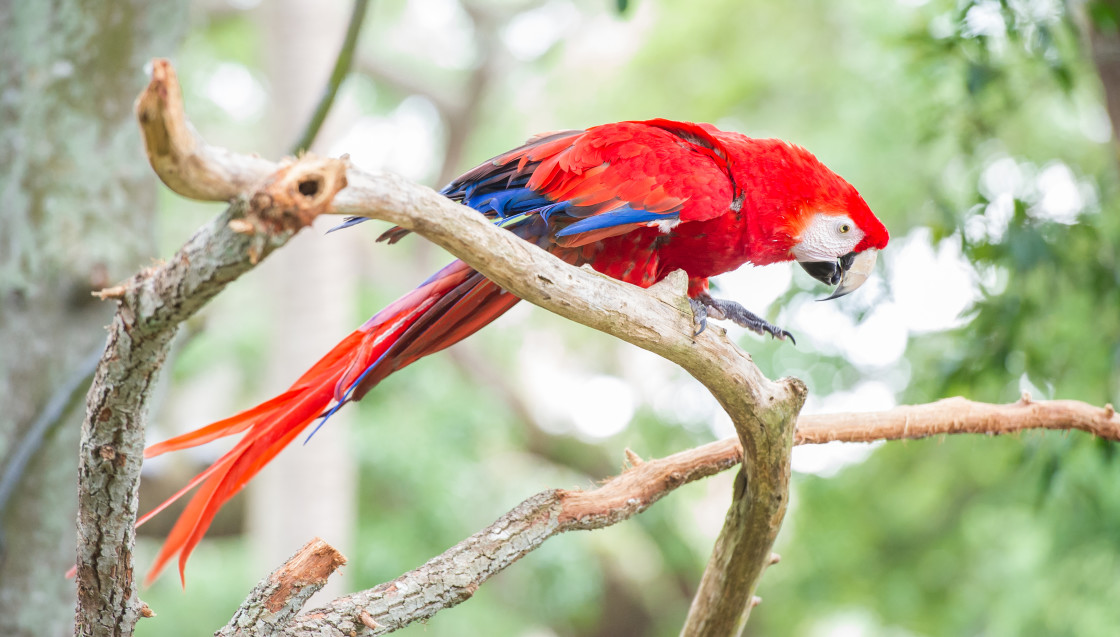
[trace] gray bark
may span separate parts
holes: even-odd
[[[74,376],[80,362],[105,341],[104,328],[114,308],[92,298],[89,292],[123,278],[152,257],[155,184],[145,163],[131,109],[132,98],[144,84],[143,64],[157,52],[171,53],[185,20],[183,0],[122,2],[0,2],[0,134],[0,336],[0,467],[12,467],[13,453],[30,434],[31,426],[59,388]],[[38,446],[31,444],[30,461],[13,482],[12,496],[0,514],[0,635],[62,635],[72,630],[75,582],[62,576],[75,561],[76,463],[81,411],[65,408]],[[58,395],[63,404],[76,402]]]

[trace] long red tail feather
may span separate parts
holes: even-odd
[[[180,578],[185,583],[184,564],[205,533],[221,506],[243,488],[259,471],[313,421],[327,413],[328,408],[359,397],[392,372],[465,338],[505,312],[518,300],[458,260],[443,269],[424,284],[391,304],[338,344],[283,393],[244,412],[149,447],[145,457],[197,446],[221,437],[246,432],[242,440],[177,493],[141,518],[138,526],[193,489],[199,487],[171,531],[145,580],[150,584],[174,556],[178,555]]]

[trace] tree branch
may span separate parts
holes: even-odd
[[[1071,400],[1033,401],[1027,393],[1018,402],[1002,405],[974,402],[961,397],[946,398],[929,404],[898,407],[880,412],[803,416],[799,419],[795,444],[819,444],[833,441],[866,442],[885,440],[918,439],[937,435],[966,433],[990,435],[1011,434],[1033,429],[1078,430],[1112,441],[1120,442],[1120,419],[1110,404],[1102,408]]]
[[[555,535],[571,530],[600,528],[623,521],[645,509],[678,487],[739,465],[742,449],[737,439],[724,439],[661,459],[645,461],[628,452],[632,467],[591,492],[554,490],[541,493],[525,501],[491,525],[419,568],[372,589],[346,596],[302,615],[282,633],[288,635],[380,635],[427,618],[469,598],[487,579]],[[1120,418],[1114,412],[1075,401],[1018,402],[1010,405],[992,405],[953,398],[926,405],[900,407],[880,413],[801,416],[795,444],[816,444],[835,440],[858,441],[913,439],[948,433],[1006,434],[1035,429],[1079,429],[1120,442]],[[720,630],[709,622],[694,629]],[[774,563],[768,558],[762,566]]]
[[[170,73],[170,66],[156,61],[152,84],[136,106],[153,161],[170,169],[164,177],[174,182],[182,174],[213,196],[238,197],[234,205],[194,235],[169,262],[142,271],[123,284],[99,292],[101,299],[117,299],[118,309],[109,330],[107,345],[88,394],[80,447],[76,635],[130,635],[142,609],[136,597],[132,561],[139,475],[144,446],[144,423],[154,384],[179,325],[257,261],[287,241],[294,231],[318,214],[345,184],[344,163],[310,157],[299,164],[281,167],[266,181],[247,177],[261,161],[249,158],[229,163],[230,156],[201,145],[187,123],[169,116],[181,103],[156,76]],[[237,192],[220,180],[228,176],[243,184],[258,180],[260,185]],[[151,112],[153,100],[168,108]],[[210,180],[194,181],[201,174],[210,176]]]
[[[322,589],[333,572],[346,563],[346,558],[320,538],[314,538],[283,565],[263,580],[255,587],[227,625],[216,633],[216,637],[244,637],[274,635],[278,627],[287,626],[299,612],[303,605],[317,592]]]
[[[738,454],[726,455],[715,445],[708,445],[656,460],[638,463],[593,491],[552,490],[540,493],[526,500],[495,522],[419,568],[377,587],[334,600],[328,606],[304,613],[283,635],[379,635],[394,631],[410,623],[427,619],[440,610],[451,607],[471,597],[481,584],[555,535],[572,530],[590,530],[613,525],[641,512],[679,486],[708,476],[739,464]]]
[[[762,414],[769,422],[733,419],[743,455],[742,468],[734,481],[733,500],[681,632],[682,637],[715,635],[736,637],[740,635],[754,605],[754,592],[766,567],[770,565],[771,549],[779,531],[787,508],[795,423],[807,393],[803,384],[795,389],[794,398]],[[766,435],[755,434],[760,428]]]
[[[155,58],[152,63],[150,84],[137,100],[136,111],[148,159],[157,175],[172,190],[186,197],[199,200],[230,202],[276,169],[276,164],[258,157],[235,154],[225,149],[206,144],[186,119],[179,84],[169,61]]]

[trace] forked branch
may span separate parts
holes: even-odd
[[[413,621],[421,621],[470,597],[486,580],[555,535],[572,530],[602,528],[634,516],[680,486],[739,465],[742,451],[738,439],[725,439],[659,459],[645,461],[627,449],[628,469],[590,492],[550,490],[526,500],[492,524],[422,566],[374,588],[336,599],[326,606],[304,613],[282,632],[290,637],[313,635],[387,634]],[[1008,405],[994,405],[953,398],[926,405],[904,406],[881,412],[800,416],[795,444],[814,444],[832,441],[867,442],[879,440],[917,439],[940,435],[968,433],[987,435],[1016,434],[1033,430],[1083,430],[1113,441],[1120,441],[1120,417],[1112,410],[1074,401],[1031,401],[1027,399]],[[237,617],[250,616],[271,599],[257,588],[241,607]],[[278,626],[275,622],[263,623],[253,633],[242,626],[242,635],[267,634]],[[713,619],[731,615],[706,615],[707,621],[696,629],[711,629]]]

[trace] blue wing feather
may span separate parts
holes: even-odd
[[[655,221],[677,219],[677,214],[656,213],[633,208],[629,206],[623,206],[610,211],[583,218],[576,222],[569,225],[557,233],[556,237],[566,237],[586,232],[618,226]]]
[[[350,216],[345,219],[343,223],[333,227],[327,231],[327,234],[356,225],[369,220],[369,218],[358,216]]]

